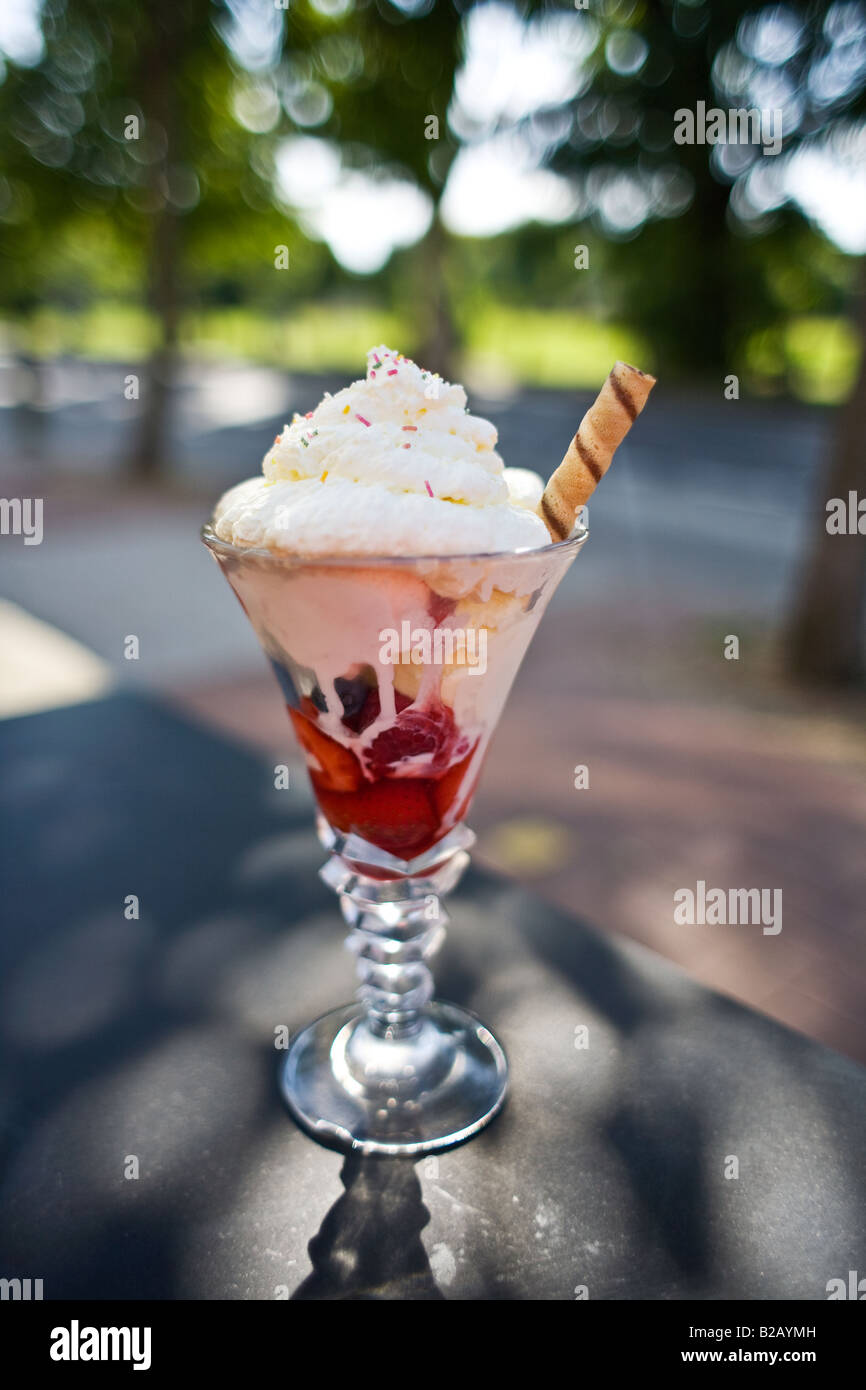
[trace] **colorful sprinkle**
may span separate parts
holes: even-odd
[[[389,376],[398,374],[398,372],[396,368],[392,369],[390,369],[387,373]]]
[[[342,414],[346,414],[350,412],[350,405],[347,404],[344,408]]]
[[[433,498],[434,494],[429,482],[425,479],[425,486],[430,497]]]
[[[324,482],[328,475],[329,470],[325,470],[321,476],[320,482],[324,483]]]
[[[418,428],[419,427],[410,425],[408,426],[403,426],[402,429],[404,431],[410,431],[417,432]]]
[[[306,419],[312,418],[313,414],[313,412],[311,411],[306,413],[304,418],[308,418]]]
[[[356,413],[356,417],[365,427],[370,427],[370,423],[368,420]]]

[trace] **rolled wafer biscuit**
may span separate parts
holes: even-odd
[[[616,361],[598,396],[584,416],[564,458],[547,483],[538,510],[554,541],[564,540],[571,534],[578,509],[584,505],[610,466],[613,455],[643,408],[656,379],[625,362]]]

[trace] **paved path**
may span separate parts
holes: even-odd
[[[866,984],[861,948],[865,828],[863,705],[818,704],[781,686],[773,677],[768,643],[795,576],[830,419],[820,411],[672,398],[660,389],[591,508],[592,537],[552,606],[506,712],[473,813],[481,857],[506,868],[555,901],[654,947],[702,979],[866,1061],[862,1016]],[[175,447],[183,493],[140,494],[122,487],[116,457],[129,419],[120,370],[69,365],[56,370],[51,387],[56,406],[41,413],[41,439],[22,437],[22,413],[0,408],[0,445],[17,463],[0,486],[4,494],[45,496],[45,540],[39,548],[3,540],[3,592],[26,610],[76,638],[125,685],[156,687],[224,730],[294,760],[289,731],[255,639],[196,535],[210,501],[226,483],[255,470],[263,449],[293,407],[308,408],[331,383],[251,370],[190,372],[179,393]],[[554,464],[585,403],[562,394],[533,392],[509,401],[474,401],[500,428],[503,453],[513,464]],[[735,886],[783,888],[785,925],[777,938],[746,928],[675,928],[672,893],[700,878]],[[723,638],[733,632],[741,638],[740,662],[724,661]],[[574,791],[572,769],[579,762],[590,766],[590,791]],[[123,659],[126,635],[139,636],[140,660]]]

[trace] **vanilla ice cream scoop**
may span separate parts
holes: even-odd
[[[535,511],[544,483],[527,469],[506,469],[496,449],[497,433],[493,424],[469,413],[464,387],[449,383],[385,346],[369,350],[366,378],[322,400],[315,410],[287,424],[263,459],[263,474],[232,487],[217,503],[212,526],[222,541],[301,555],[453,555],[510,551],[544,546],[550,543],[547,527]]]

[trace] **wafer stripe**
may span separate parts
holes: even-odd
[[[603,470],[581,436],[579,430],[573,439],[573,444],[580,458],[591,474],[596,483],[600,482],[603,475]]]
[[[623,386],[612,371],[608,379],[612,389],[617,399],[629,416],[632,423],[636,420],[638,412],[637,407],[631,395]]]
[[[550,531],[556,535],[558,539],[563,540],[567,537],[570,532],[570,528],[564,527],[558,516],[551,507],[547,497],[543,495],[541,503],[545,520]]]

